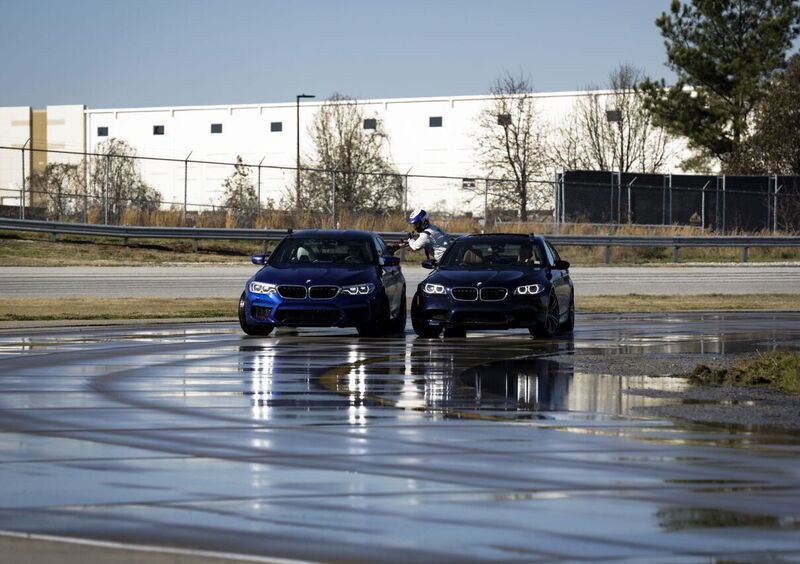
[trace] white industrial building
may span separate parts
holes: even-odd
[[[195,163],[191,161],[208,161],[232,163],[238,155],[248,164],[262,164],[260,171],[262,201],[272,200],[277,203],[292,189],[294,172],[269,167],[295,167],[298,123],[295,101],[285,103],[133,108],[88,109],[81,105],[49,106],[43,110],[21,107],[0,107],[0,146],[8,148],[0,149],[0,196],[8,205],[17,205],[23,174],[23,145],[52,152],[26,152],[25,169],[43,169],[47,162],[73,162],[81,157],[54,151],[93,152],[100,142],[112,138],[122,139],[134,147],[140,156],[185,159],[191,154],[189,163],[149,160],[140,162],[144,180],[161,192],[165,201],[183,204],[185,183],[190,204],[218,203],[222,188],[222,182],[232,171],[230,166]],[[486,174],[480,167],[476,144],[479,114],[492,100],[491,96],[460,96],[456,97],[402,98],[358,101],[366,118],[379,120],[389,139],[389,157],[399,172],[409,173],[409,206],[425,206],[445,211],[480,207],[474,202],[470,204],[459,180],[416,178],[412,175],[438,175],[462,178],[480,178]],[[570,112],[577,98],[587,92],[536,93],[534,106],[544,123],[557,124]],[[301,155],[309,156],[313,150],[308,130],[317,110],[324,101],[314,100],[300,103],[299,122]],[[257,170],[252,171],[256,183]]]

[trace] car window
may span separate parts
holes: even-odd
[[[555,261],[555,258],[552,252],[552,250],[548,243],[545,241],[544,247],[546,256],[549,264],[554,265]]]
[[[493,241],[492,240],[457,241],[443,258],[441,263],[441,267],[495,268],[527,266],[542,266],[542,257],[540,247],[529,240],[511,241]]]
[[[279,265],[328,264],[332,265],[343,264],[375,264],[377,260],[375,248],[369,239],[290,238],[285,240],[278,248],[270,261],[270,265]]]
[[[546,244],[550,252],[555,260],[561,260],[561,259],[557,251],[551,244],[549,241],[545,241]]]
[[[386,256],[389,254],[385,243],[380,237],[376,236],[374,239],[379,256]]]

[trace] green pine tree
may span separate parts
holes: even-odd
[[[686,137],[697,156],[684,165],[689,168],[697,168],[698,163],[718,158],[724,171],[750,133],[751,114],[768,93],[775,75],[785,67],[787,54],[800,30],[800,4],[795,0],[691,0],[687,3],[673,0],[669,13],[664,13],[655,21],[665,40],[669,68],[677,74],[677,82],[668,89],[663,81],[645,80],[641,85],[647,106],[657,123],[672,133]]]

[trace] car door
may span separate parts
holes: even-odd
[[[571,295],[571,288],[569,274],[568,270],[564,270],[555,268],[555,262],[561,259],[557,252],[548,241],[543,239],[548,262],[550,266],[550,270],[552,277],[551,281],[559,304],[559,311],[562,318],[566,316],[568,312]]]
[[[394,316],[399,311],[400,303],[400,295],[402,292],[402,276],[399,266],[386,266],[380,265],[381,280],[388,298],[390,307],[391,315]],[[382,239],[374,235],[373,239],[378,257],[388,256],[388,250]]]

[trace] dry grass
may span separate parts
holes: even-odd
[[[110,299],[88,298],[60,298],[56,299],[0,299],[0,321],[47,320],[149,319],[235,317],[238,300],[230,298],[120,298]],[[642,295],[578,297],[577,308],[581,313],[613,312],[731,311],[754,310],[787,311],[800,309],[796,304],[800,303],[797,295],[778,294],[756,295],[726,295],[712,294],[696,296],[646,296]]]
[[[581,296],[579,293],[576,297],[576,309],[580,312],[611,312],[615,313],[636,312],[716,311],[800,311],[800,296],[793,294],[744,294],[740,295],[722,294],[692,295],[642,295],[638,294],[620,295]]]
[[[238,300],[234,299],[210,298],[177,299],[163,298],[60,298],[58,299],[0,299],[0,321],[49,320],[140,319],[201,318],[224,317],[235,317]]]
[[[190,240],[150,240],[134,239],[125,247],[120,239],[61,236],[58,243],[49,243],[47,235],[0,231],[0,266],[43,266],[131,264],[159,264],[173,262],[212,262],[247,261],[248,255],[258,253],[261,247],[258,242],[236,241],[201,241],[199,253],[193,253]],[[493,232],[539,233],[549,235],[689,236],[710,235],[699,228],[680,226],[648,227],[631,225],[613,226],[578,224],[556,226],[551,223],[505,223],[490,227]],[[280,210],[268,210],[259,215],[254,223],[257,228],[271,229],[330,228],[330,217],[311,212],[291,214]],[[404,232],[410,228],[398,214],[388,217],[358,215],[352,216],[345,212],[339,218],[338,227],[381,232]],[[616,247],[612,249],[613,264],[651,264],[672,262],[671,249],[648,247]],[[736,248],[683,248],[680,252],[680,262],[739,262],[741,249]],[[147,213],[129,210],[124,214],[123,223],[132,225],[181,226],[182,214],[178,208]],[[779,262],[800,260],[800,248],[766,248],[752,247],[749,253],[750,262]],[[561,256],[576,265],[602,264],[604,260],[604,247],[561,247]],[[474,218],[462,217],[436,220],[437,224],[450,233],[480,232],[480,226]],[[196,225],[206,227],[237,227],[237,221],[223,212],[205,212],[196,216]],[[417,262],[419,254],[408,253],[408,262]],[[93,210],[89,221],[100,219]],[[21,241],[36,241],[35,246]],[[754,235],[772,235],[765,232]]]
[[[796,395],[800,394],[800,354],[795,352],[779,351],[759,354],[755,357],[742,360],[726,368],[718,368],[712,369],[705,365],[698,365],[689,377],[690,382],[696,385],[765,386],[780,389],[790,394]]]

